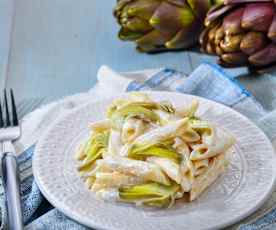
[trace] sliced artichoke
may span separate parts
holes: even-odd
[[[144,119],[149,120],[155,123],[157,123],[160,121],[160,117],[153,111],[142,106],[138,106],[133,104],[129,104],[115,111],[111,116],[112,127],[117,130],[120,130],[126,118],[137,117],[135,116],[140,117]]]
[[[109,136],[110,132],[108,131],[104,131],[106,132],[98,133],[97,133],[93,135],[92,136],[85,146],[83,152],[84,150],[85,157],[82,163],[78,168],[79,171],[83,171],[87,172],[87,171],[91,170],[92,167],[94,163],[97,159],[101,158],[102,154],[107,150],[109,140]]]
[[[78,167],[78,170],[82,172],[86,172],[90,171],[93,167],[94,162],[98,159],[101,158],[101,157],[104,152],[104,150],[102,149],[99,150],[94,152],[94,153],[90,158],[90,159],[86,161]]]
[[[163,101],[158,104],[158,108],[163,111],[168,113],[173,114],[175,113],[175,109],[173,105],[168,101]]]
[[[272,0],[245,0],[227,0],[219,7],[215,8],[209,12],[205,20],[206,27],[200,37],[200,41],[203,51],[211,54],[215,54],[219,56],[219,64],[228,67],[240,66],[245,65],[249,65],[260,68],[270,66],[276,64],[276,47],[275,43],[276,37],[276,2]]]
[[[136,148],[134,146],[133,150],[131,150],[128,156],[131,157],[135,158],[136,157],[142,157],[155,156],[163,158],[167,158],[175,161],[178,162],[181,160],[181,155],[174,151],[163,147],[153,146],[150,147],[145,149],[142,149],[140,152],[139,148]],[[136,150],[138,149],[138,151]]]
[[[119,38],[123,40],[135,41],[138,51],[147,52],[153,52],[167,50],[186,48],[196,44],[199,34],[203,27],[203,22],[209,8],[213,5],[222,1],[223,0],[141,0],[118,0],[114,11],[114,15],[120,25],[120,30],[118,34]]]
[[[128,187],[120,188],[119,191],[119,195],[122,200],[126,202],[130,202],[149,206],[160,207],[168,207],[174,202],[176,193],[180,188],[177,184],[173,184],[169,186],[162,185],[157,183],[147,183],[147,184],[132,186],[133,187]]]

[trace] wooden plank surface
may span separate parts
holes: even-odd
[[[12,87],[16,90],[19,97],[23,99],[30,97],[47,97],[51,99],[55,99],[70,94],[85,90],[93,86],[96,80],[96,74],[99,67],[104,64],[108,65],[118,71],[128,71],[147,68],[158,68],[161,66],[171,67],[189,73],[203,60],[207,57],[194,52],[188,52],[166,53],[153,55],[141,54],[134,49],[134,44],[120,41],[117,38],[118,27],[112,15],[112,9],[116,0],[103,1],[99,0],[94,1],[88,0],[82,0],[77,4],[72,0],[26,0],[22,1],[18,0],[16,6],[16,14],[14,20],[15,29],[12,37],[11,50],[10,67],[9,77],[6,83],[8,87]],[[208,58],[208,60],[214,60],[213,56]]]
[[[12,33],[12,19],[14,15],[14,0],[0,0],[0,26],[1,30],[0,43],[0,89],[4,88],[7,80],[8,62],[9,56],[10,40]]]
[[[14,29],[11,41],[10,71],[7,81],[1,84],[15,89],[17,95],[21,100],[34,97],[46,97],[50,100],[89,89],[95,84],[97,70],[103,63],[118,71],[128,71],[149,68],[158,68],[164,66],[171,67],[189,73],[203,61],[215,62],[215,57],[202,54],[195,50],[185,52],[167,53],[152,55],[137,53],[134,44],[120,41],[117,37],[118,27],[112,15],[112,9],[117,0],[82,0],[77,2],[73,0],[16,0],[16,13],[14,19]],[[254,89],[249,76],[245,76],[240,80],[246,85]],[[244,69],[226,70],[235,76],[244,73]],[[12,13],[7,11],[0,7],[0,12],[7,16]],[[9,46],[2,43],[0,48],[4,50]],[[8,23],[3,23],[0,19],[0,23],[6,26],[8,32]],[[12,0],[0,0],[7,3]],[[255,85],[261,80],[257,79]],[[0,57],[0,61],[5,60]]]

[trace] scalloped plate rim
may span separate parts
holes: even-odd
[[[44,143],[45,137],[47,137],[54,127],[66,117],[86,107],[91,104],[98,104],[104,101],[109,101],[116,98],[127,95],[129,93],[125,92],[126,93],[115,94],[117,95],[94,102],[88,102],[84,104],[72,109],[64,114],[56,121],[52,124],[42,136],[39,140],[36,146],[35,151],[33,158],[33,172],[34,178],[40,190],[50,203],[68,217],[80,223],[93,228],[104,230],[110,230],[97,223],[90,219],[83,217],[85,218],[80,219],[77,214],[71,212],[64,206],[62,202],[54,200],[52,196],[44,189],[44,185],[40,183],[36,161],[37,152]],[[179,96],[181,97],[186,96],[196,98],[200,100],[208,102],[215,105],[219,105],[229,110],[233,113],[245,120],[256,128],[259,132],[264,138],[274,154],[275,152],[271,143],[271,142],[262,130],[259,128],[250,120],[244,115],[229,107],[225,105],[199,96],[181,93],[176,92],[164,91],[142,91],[143,93],[150,94],[168,94]],[[252,208],[238,217],[222,224],[215,226],[215,229],[218,229],[226,227],[236,223],[250,215],[260,208],[271,195],[274,191],[274,187],[276,184],[276,168],[273,168],[274,174],[273,172],[274,177],[271,181],[270,188],[266,190],[266,193],[258,203]],[[276,164],[276,157],[275,154],[273,159]],[[210,229],[214,229],[214,227],[209,228],[205,228],[206,230]]]

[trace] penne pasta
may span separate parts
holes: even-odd
[[[228,155],[231,154],[229,150],[235,141],[232,135],[221,129],[211,122],[200,119],[197,115],[199,104],[197,100],[192,101],[190,105],[182,108],[175,108],[171,102],[167,101],[155,102],[145,94],[136,92],[130,94],[125,98],[121,98],[114,100],[107,110],[107,119],[95,122],[90,125],[91,133],[87,141],[79,145],[75,157],[78,162],[78,171],[84,180],[87,187],[101,199],[109,201],[116,201],[133,203],[137,205],[142,205],[158,207],[171,207],[175,201],[188,194],[190,202],[194,200],[222,174],[226,168]]]
[[[185,192],[190,192],[192,187],[192,180],[188,175],[184,174],[183,176],[182,174],[181,183],[181,187],[184,193]]]
[[[176,137],[174,140],[173,148],[176,149],[177,153],[178,152],[184,156],[188,156],[190,155],[190,151],[189,147],[180,137]]]
[[[195,142],[199,141],[201,137],[200,136],[196,131],[189,127],[181,134],[181,137],[184,141],[188,143],[191,142]]]
[[[193,151],[191,153],[190,159],[193,160],[201,160],[206,159],[217,156],[219,154],[227,152],[230,147],[235,143],[235,140],[233,136],[225,132],[226,131],[219,130],[217,133],[217,134],[212,142],[212,144],[210,145],[204,143],[200,145],[195,146]]]
[[[188,126],[188,118],[185,118],[178,121],[170,123],[168,125],[152,130],[145,134],[138,137],[133,143],[135,145],[142,145],[146,143],[157,143],[170,139],[172,139],[184,133]]]
[[[91,190],[95,192],[108,187],[118,188],[124,186],[128,186],[133,185],[140,184],[145,181],[140,177],[133,176],[124,174],[114,171],[112,172],[97,172],[95,175],[94,184],[95,185],[91,187]]]
[[[123,145],[121,139],[121,133],[115,130],[111,130],[110,133],[110,135],[108,145],[107,154],[103,157],[109,156],[118,155],[119,152]]]
[[[194,179],[190,193],[190,201],[192,201],[196,199],[201,193],[215,181],[218,177],[220,175],[224,172],[226,163],[224,156],[224,154],[222,154],[217,157],[216,156],[204,174],[202,174]]]
[[[110,157],[100,160],[97,161],[97,168],[96,172],[101,172],[102,168],[105,170],[107,168],[112,171],[116,171],[121,173],[123,174],[135,176],[140,177],[145,181],[154,181],[162,184],[169,185],[170,183],[168,179],[164,173],[162,171],[160,167],[152,163],[137,160],[129,159],[124,157],[120,157],[116,156],[117,157]]]

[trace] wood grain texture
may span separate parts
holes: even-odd
[[[14,6],[15,0],[0,0],[0,26],[1,30],[0,43],[0,89],[4,88],[6,84],[7,73],[8,69],[9,49],[10,40],[12,32],[12,21],[14,13]]]
[[[163,66],[175,68],[184,72],[189,73],[202,62],[215,62],[216,57],[201,54],[197,51],[178,52],[174,53],[171,52],[153,55],[143,54],[136,52],[134,44],[120,41],[117,37],[118,27],[112,15],[112,10],[117,0],[82,0],[77,2],[73,0],[17,0],[14,22],[15,29],[12,38],[11,47],[10,70],[6,85],[15,89],[17,96],[21,99],[37,97],[46,97],[51,100],[89,89],[95,84],[97,70],[103,63],[118,71],[128,71],[149,68],[158,68]],[[244,75],[247,71],[238,68],[227,70],[232,76]],[[246,76],[241,81],[246,85],[251,85],[250,78]],[[1,44],[1,49],[7,49],[7,45]],[[257,79],[255,84],[262,80]],[[5,11],[0,7],[1,13]],[[0,0],[7,2],[10,0]]]
[[[133,70],[147,68],[155,68],[164,65],[184,70],[190,73],[191,65],[187,53],[168,53],[161,55],[152,55],[140,54],[135,51],[133,44],[120,42],[117,38],[117,27],[115,21],[112,16],[112,11],[115,1],[98,1],[83,0],[78,3],[72,0],[51,0],[47,1],[39,0],[19,0],[16,6],[15,29],[12,40],[11,69],[7,84],[17,90],[20,97],[46,96],[54,99],[69,94],[88,89],[95,83],[97,70],[102,64],[106,64],[119,71]]]

